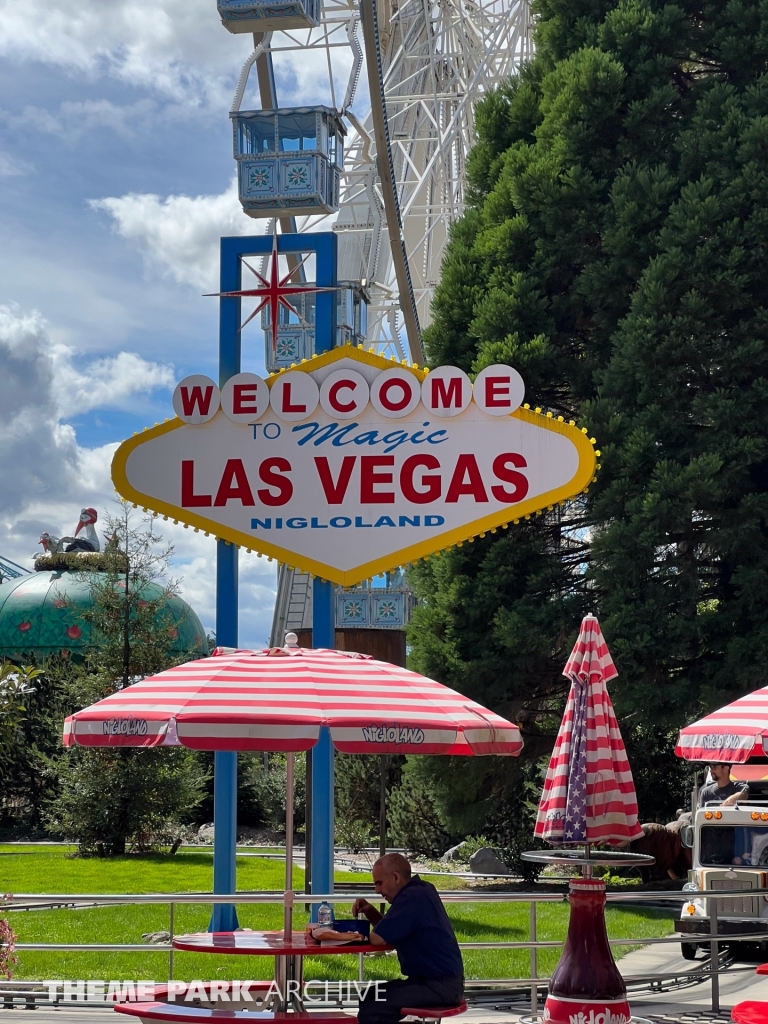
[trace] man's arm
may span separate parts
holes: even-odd
[[[749,797],[749,787],[745,786],[743,790],[738,793],[733,794],[722,802],[722,806],[732,806],[741,801],[747,800]]]
[[[363,898],[357,898],[353,904],[352,909],[352,913],[353,917],[357,917],[358,913],[362,911],[365,916],[371,923],[374,926],[383,919],[383,915],[373,906],[369,902]],[[385,944],[381,939],[381,944]]]

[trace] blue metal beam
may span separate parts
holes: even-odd
[[[334,753],[329,729],[323,726],[317,745],[311,750],[312,770],[311,865],[311,893],[333,893],[334,831]],[[329,582],[313,578],[313,648],[335,648],[334,588]],[[313,906],[313,917],[316,910]]]

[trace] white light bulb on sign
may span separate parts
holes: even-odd
[[[218,387],[212,379],[204,375],[195,374],[187,377],[178,383],[174,391],[172,402],[174,411],[183,422],[194,425],[204,423],[212,419],[216,414],[220,406],[220,392]]]
[[[323,410],[331,417],[342,420],[351,419],[360,415],[367,405],[369,400],[369,386],[363,375],[354,370],[343,369],[335,371],[325,378],[320,389],[320,404]]]
[[[226,416],[234,422],[245,424],[253,423],[261,417],[269,407],[270,401],[269,389],[264,379],[254,373],[244,372],[233,376],[226,382],[221,390],[221,407]]]
[[[512,367],[502,364],[495,364],[481,371],[477,376],[474,383],[473,396],[477,406],[490,416],[506,416],[515,411],[522,403],[525,396],[525,386],[521,375]]]
[[[472,384],[466,373],[457,367],[449,366],[440,366],[431,371],[424,380],[421,386],[422,402],[431,414],[440,417],[453,417],[464,411],[469,405],[472,399]]]
[[[270,406],[275,415],[285,421],[296,421],[304,419],[311,415],[316,408],[319,400],[319,390],[317,384],[310,374],[300,371],[290,371],[280,375],[273,385],[270,391]]]
[[[377,412],[387,418],[399,418],[408,415],[417,405],[421,396],[421,391],[418,379],[412,372],[398,368],[393,368],[384,371],[376,376],[371,387],[370,393],[371,403]]]

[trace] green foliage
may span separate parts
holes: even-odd
[[[520,762],[475,775],[477,800],[514,790],[517,771],[551,747],[565,692],[560,674],[583,612],[596,611],[620,673],[610,688],[638,778],[641,814],[663,820],[681,803],[686,784],[672,756],[670,739],[682,724],[762,684],[768,650],[768,292],[765,280],[768,240],[768,6],[755,0],[724,4],[710,0],[536,0],[535,57],[520,76],[489,95],[476,110],[478,142],[468,162],[471,208],[454,228],[426,339],[430,360],[476,371],[494,361],[512,362],[523,374],[531,403],[587,424],[599,441],[602,469],[588,496],[421,564],[408,575],[422,601],[409,633],[413,665],[520,722],[527,745]]]
[[[137,852],[145,852],[173,842],[180,821],[187,816],[201,799],[206,779],[193,753],[182,748],[149,749],[127,748],[75,748],[57,762],[56,770],[61,788],[60,794],[51,804],[46,820],[51,831],[77,842],[81,853],[108,856],[124,854],[127,849]]]
[[[118,515],[106,515],[105,528],[116,541],[101,557],[103,566],[99,572],[83,571],[83,579],[90,591],[91,605],[81,616],[99,639],[99,647],[91,650],[90,661],[103,674],[125,686],[139,678],[156,673],[173,664],[171,650],[179,630],[169,602],[179,591],[179,582],[166,578],[173,547],[163,544],[163,538],[156,532],[154,516],[144,515],[137,521],[129,502],[120,501]]]
[[[32,682],[41,674],[40,670],[30,666],[24,667],[5,662],[0,662],[0,762],[7,758],[16,738],[19,728],[23,722],[28,700],[33,691]]]
[[[285,826],[287,762],[285,753],[270,753],[253,759],[243,773],[246,784],[252,788],[258,803],[261,818],[277,830],[284,830]],[[297,830],[303,828],[305,823],[306,805],[306,754],[299,753],[294,756],[294,826]]]
[[[39,750],[33,762],[54,785],[42,819],[49,830],[77,843],[81,852],[110,856],[124,853],[127,848],[140,853],[172,842],[181,824],[202,800],[209,777],[200,758],[184,748],[74,747],[62,753]],[[107,516],[106,527],[114,539],[103,556],[104,562],[101,572],[83,572],[91,597],[90,609],[81,613],[101,642],[89,651],[86,662],[71,664],[61,660],[50,662],[46,669],[55,690],[58,732],[61,736],[61,713],[83,708],[150,674],[164,670],[179,660],[171,651],[176,629],[166,604],[178,588],[174,583],[157,584],[164,576],[173,549],[164,546],[149,516],[136,525],[129,504],[122,502],[118,517]]]
[[[418,757],[407,757],[402,772],[401,785],[392,792],[389,807],[389,823],[388,840],[395,845],[401,845],[411,852],[432,857],[442,854],[451,844],[452,836],[441,817],[437,805],[437,789],[434,776],[422,762],[428,759]]]
[[[336,845],[350,850],[354,853],[358,853],[372,843],[372,831],[370,825],[358,819],[352,819],[345,816],[340,816],[337,808],[335,824],[335,841]]]
[[[336,812],[337,819],[349,819],[364,822],[375,835],[379,834],[382,765],[385,775],[385,790],[387,807],[394,788],[399,784],[404,758],[400,756],[386,755],[349,755],[336,753],[334,763],[334,777]]]

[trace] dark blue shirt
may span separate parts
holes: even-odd
[[[449,918],[434,886],[415,875],[396,895],[388,911],[374,930],[387,944],[395,947],[403,976],[411,978],[433,979],[451,977],[463,978],[463,963],[457,941]]]

